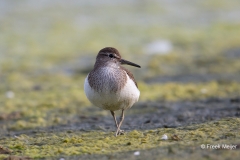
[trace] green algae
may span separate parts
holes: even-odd
[[[29,77],[23,74],[13,73],[6,77],[2,76],[8,80],[6,81],[2,81],[0,88],[1,93],[0,98],[1,105],[0,110],[0,126],[5,131],[10,130],[10,131],[26,129],[32,129],[40,127],[45,127],[63,124],[67,124],[67,121],[70,120],[76,116],[82,115],[97,116],[106,116],[106,111],[97,111],[93,112],[88,109],[92,107],[86,97],[83,90],[84,76],[70,77],[63,74],[55,74],[53,75],[49,74],[31,77]],[[184,84],[180,83],[151,84],[147,84],[143,82],[139,82],[139,88],[141,92],[140,101],[145,101],[149,100],[153,101],[158,100],[167,101],[198,100],[213,97],[235,97],[240,95],[240,86],[239,82],[227,82],[211,81],[213,82],[199,83],[188,83]],[[11,99],[6,97],[5,94],[9,90],[14,91],[15,97]]]
[[[139,85],[141,93],[141,96],[140,100],[163,100],[167,101],[186,100],[194,100],[203,99],[211,97],[229,97],[236,96],[240,95],[240,87],[238,83],[236,82],[228,83],[224,83],[213,81],[212,82],[204,83],[189,83],[185,84],[177,83],[155,84],[149,85],[142,83]]]
[[[61,124],[67,124],[69,120],[71,120],[80,115],[97,116],[105,116],[107,113],[103,110],[98,110],[94,111],[89,110],[92,106],[85,96],[83,89],[83,83],[84,79],[83,77],[75,78],[67,77],[63,75],[58,75],[54,77],[50,76],[48,78],[39,77],[35,78],[35,84],[30,79],[26,79],[20,86],[16,85],[19,78],[8,79],[11,87],[15,94],[14,99],[7,99],[4,95],[0,96],[0,101],[3,107],[0,107],[0,125],[6,132],[7,130],[14,131],[19,130],[53,126]],[[225,83],[214,81],[210,82],[202,83],[189,83],[185,84],[177,83],[155,84],[147,84],[143,82],[139,82],[139,88],[141,92],[140,101],[168,101],[199,100],[214,97],[224,98],[225,97],[235,97],[240,95],[240,83],[236,82]],[[40,85],[42,89],[36,90],[34,89],[35,85]]]
[[[221,120],[200,124],[176,128],[157,128],[153,130],[135,130],[127,132],[125,135],[115,137],[113,132],[98,132],[100,131],[82,132],[78,131],[71,133],[66,132],[54,133],[38,133],[31,135],[25,135],[23,134],[18,136],[1,138],[0,143],[2,146],[11,150],[11,154],[20,156],[21,155],[28,156],[32,158],[41,158],[61,156],[67,156],[89,154],[108,154],[138,150],[144,150],[159,147],[163,149],[168,148],[172,148],[172,150],[176,150],[179,146],[187,148],[188,147],[194,147],[199,148],[201,144],[235,144],[239,145],[240,131],[239,132],[240,118],[226,118]],[[161,138],[165,133],[168,137],[168,140],[162,140]],[[174,136],[180,137],[178,140],[171,138]],[[1,155],[1,157],[7,157],[7,155]]]

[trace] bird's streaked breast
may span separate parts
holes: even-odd
[[[137,102],[140,95],[140,92],[136,86],[133,80],[129,77],[125,71],[123,71],[121,76],[125,77],[124,82],[124,84],[119,85],[116,81],[122,80],[118,78],[120,78],[120,77],[114,78],[110,76],[113,76],[109,73],[104,73],[106,74],[105,76],[101,77],[101,76],[96,77],[98,78],[97,82],[95,82],[93,86],[90,83],[91,78],[89,78],[89,77],[91,73],[86,77],[84,85],[84,90],[87,97],[94,105],[104,109],[110,110],[114,111],[115,110],[130,108],[135,102]],[[108,79],[106,79],[106,75],[108,75]],[[98,85],[100,86],[95,86]]]

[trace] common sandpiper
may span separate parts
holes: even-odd
[[[84,90],[87,97],[92,104],[105,110],[109,110],[114,119],[117,128],[115,136],[123,134],[123,130],[120,130],[120,128],[124,119],[124,110],[131,108],[134,103],[138,101],[140,94],[137,83],[134,78],[132,73],[122,66],[121,65],[125,64],[140,68],[140,66],[132,62],[122,59],[120,54],[117,49],[111,47],[107,47],[100,50],[96,58],[96,61],[93,69],[87,76],[85,80],[84,86]],[[119,124],[118,124],[115,114],[116,110],[122,110]]]

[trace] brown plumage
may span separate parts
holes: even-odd
[[[110,110],[115,122],[117,129],[115,136],[122,134],[123,132],[120,127],[124,119],[124,110],[132,107],[133,104],[138,101],[140,94],[137,84],[134,78],[132,73],[121,65],[125,64],[141,68],[139,65],[123,59],[117,49],[111,47],[107,47],[100,50],[96,58],[96,62],[95,62],[93,70],[90,72],[85,80],[84,86],[84,90],[89,100],[95,105],[101,108],[106,110]],[[117,122],[114,111],[122,110],[121,118],[119,124]]]
[[[107,83],[111,89],[111,91],[116,93],[116,92],[121,90],[124,86],[126,82],[127,78],[126,73],[125,75],[125,71],[131,80],[132,79],[137,87],[138,87],[137,83],[134,78],[133,74],[128,70],[122,66],[121,66],[119,61],[121,58],[121,56],[118,50],[114,48],[110,47],[107,47],[100,50],[97,56],[95,66],[94,64],[94,69],[90,72],[88,78],[90,86],[96,90],[97,92],[101,92],[103,89],[103,85]],[[107,67],[113,67],[111,68],[117,67],[110,64],[113,62],[116,63],[122,69],[115,68],[117,69],[112,69],[111,72],[107,72],[106,66]],[[108,54],[111,53],[116,54],[117,58],[114,59],[109,57],[105,57],[107,56],[100,53]],[[98,74],[101,73],[103,74]]]

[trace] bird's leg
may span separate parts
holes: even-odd
[[[110,111],[113,117],[117,128],[118,128],[118,125],[116,117],[114,111]]]
[[[119,135],[124,134],[124,131],[122,130],[120,130],[120,128],[124,119],[124,110],[123,108],[122,113],[120,119],[120,121],[117,128],[116,135],[116,136]]]

